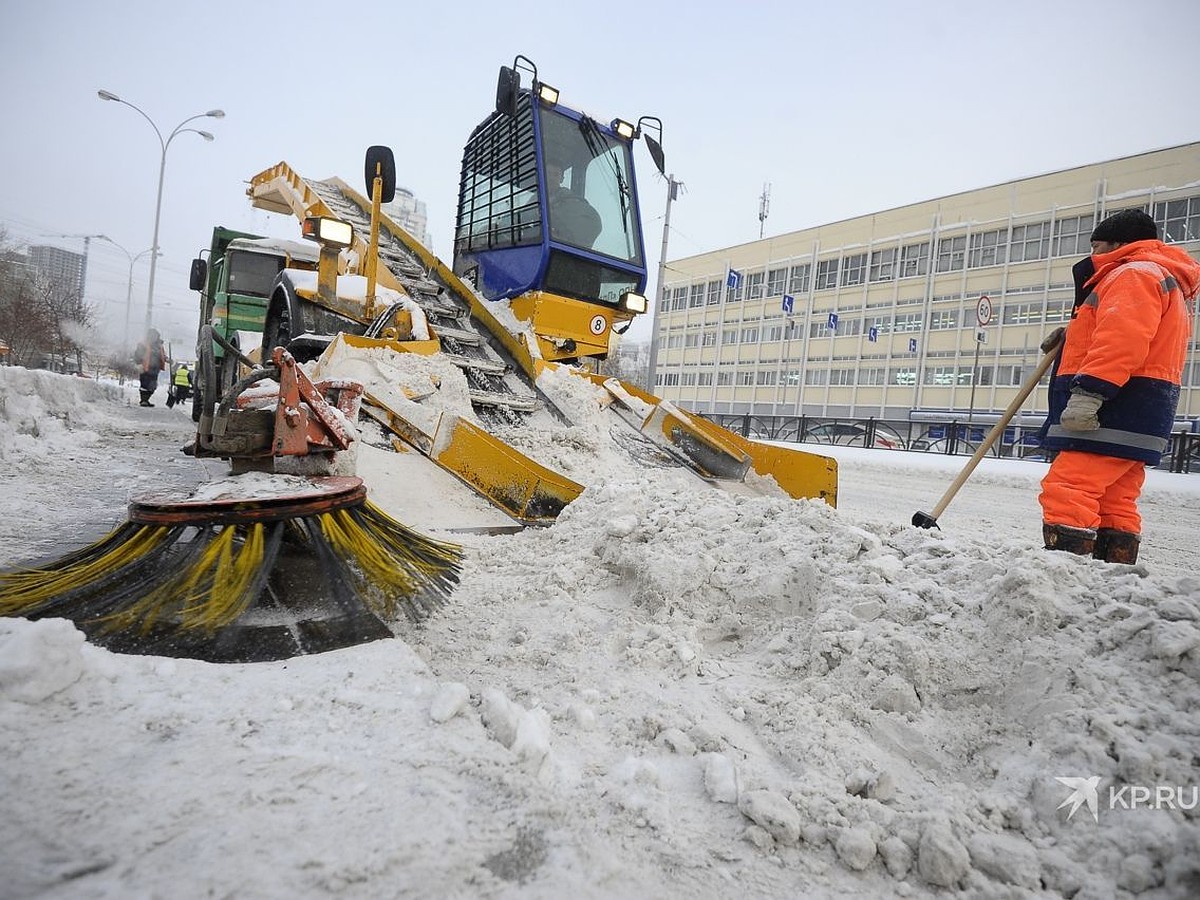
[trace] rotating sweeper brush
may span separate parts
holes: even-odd
[[[387,623],[401,612],[420,621],[441,603],[456,583],[462,548],[418,534],[370,504],[360,478],[343,476],[294,476],[270,474],[275,452],[290,447],[299,456],[347,449],[352,440],[341,417],[356,414],[358,384],[311,384],[286,352],[276,347],[272,366],[257,369],[201,421],[194,453],[232,458],[235,468],[252,470],[200,488],[192,495],[139,498],[129,505],[129,520],[101,540],[59,560],[0,573],[0,615],[70,618],[95,642],[117,651],[191,657],[217,662],[270,660],[333,649],[391,636]],[[273,376],[279,379],[276,409],[253,408],[249,385]],[[237,442],[241,455],[221,449],[231,439]],[[252,426],[274,421],[268,435]]]

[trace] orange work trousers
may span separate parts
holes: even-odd
[[[1064,450],[1055,457],[1041,483],[1042,489],[1039,501],[1043,508],[1043,523],[1085,528],[1108,528],[1140,535],[1141,523],[1137,502],[1145,480],[1145,462],[1078,451]]]

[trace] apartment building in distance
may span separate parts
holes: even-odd
[[[1177,243],[1200,260],[1200,143],[1192,143],[968,191],[671,261],[658,319],[655,393],[698,413],[909,419],[913,412],[993,413],[1005,410],[1040,360],[1043,336],[1069,320],[1073,306],[1072,265],[1090,252],[1090,232],[1101,219],[1123,208],[1138,207],[1153,215],[1166,242]],[[1200,418],[1200,356],[1195,319],[1178,416],[1183,421]],[[1023,406],[1025,413],[1046,411],[1046,390],[1040,386]]]
[[[73,252],[56,246],[44,245],[34,245],[29,247],[27,253],[29,264],[37,277],[48,283],[54,284],[64,296],[82,297],[86,279],[87,255]]]
[[[411,235],[427,247],[431,246],[427,218],[427,208],[425,202],[416,198],[415,194],[406,188],[397,186],[395,192],[394,199],[390,202],[382,205],[383,212],[404,228]]]

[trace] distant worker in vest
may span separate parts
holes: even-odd
[[[1057,452],[1042,482],[1043,535],[1046,548],[1090,556],[1113,563],[1134,564],[1138,559],[1142,522],[1137,504],[1145,479],[1145,466],[1159,464],[1172,431],[1192,326],[1190,305],[1200,286],[1200,265],[1180,248],[1161,242],[1153,218],[1133,208],[1106,217],[1091,234],[1092,255],[1075,266],[1079,288],[1075,312],[1068,327],[1051,384],[1045,446]]]
[[[169,390],[166,404],[169,409],[178,404],[184,403],[191,397],[192,381],[192,373],[186,362],[181,362],[175,370]]]
[[[168,367],[168,357],[159,332],[152,328],[147,331],[146,339],[138,345],[134,352],[134,360],[140,367],[140,407],[151,407],[150,398],[156,390],[160,372]]]

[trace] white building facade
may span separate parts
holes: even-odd
[[[1165,239],[1200,259],[1200,142],[982,188],[672,261],[658,316],[655,393],[699,413],[908,419],[914,411],[959,413],[1004,411],[1039,361],[1042,337],[1070,319],[1074,294],[1070,266],[1090,252],[1090,232],[1102,218],[1124,208],[1138,207],[1153,215]],[[1200,356],[1195,321],[1178,415],[1181,420],[1200,418]],[[1046,391],[1040,388],[1025,403],[1024,412],[1045,412]]]
[[[390,202],[382,205],[383,212],[426,247],[430,247],[427,218],[426,204],[405,188],[397,186],[395,192],[394,199]]]

